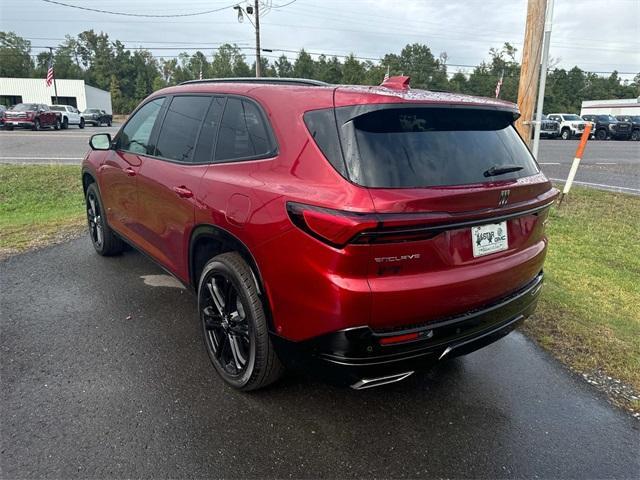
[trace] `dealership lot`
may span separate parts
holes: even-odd
[[[2,430],[1,463],[3,477],[237,477],[526,477],[637,478],[640,471],[638,421],[609,405],[605,399],[518,333],[467,357],[448,362],[400,384],[359,392],[296,376],[255,394],[241,394],[227,387],[212,370],[203,345],[192,294],[180,288],[143,256],[130,250],[120,257],[105,258],[95,255],[87,238],[81,239],[0,262],[0,300],[3,306],[0,333],[1,418]]]
[[[83,130],[73,127],[63,131],[49,131],[34,132],[26,130],[0,131],[0,163],[62,163],[79,164],[88,148],[88,141],[91,135],[100,132],[117,133],[119,126],[115,124],[111,127],[87,127]],[[640,194],[640,142],[626,141],[589,141],[576,180],[578,184],[633,194]],[[548,176],[556,181],[563,181],[567,177],[579,140],[564,141],[560,140],[542,140],[540,148],[540,161],[542,169]]]

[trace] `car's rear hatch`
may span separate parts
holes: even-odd
[[[371,258],[368,278],[372,294],[371,327],[380,330],[396,329],[442,319],[488,305],[524,287],[541,271],[545,252],[544,224],[549,206],[556,194],[513,127],[515,110],[493,105],[398,103],[341,106],[337,94],[335,116],[344,162],[343,172],[351,182],[368,189],[377,215],[378,224],[359,233],[351,242],[369,245]]]

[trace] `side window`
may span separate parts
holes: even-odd
[[[231,97],[227,101],[222,120],[215,151],[215,162],[243,159],[258,158],[272,153],[274,149],[267,126],[257,106],[252,102]]]
[[[146,104],[137,111],[124,127],[118,141],[118,149],[139,154],[152,154],[153,146],[149,145],[150,136],[155,122],[159,112],[165,99],[163,98],[158,98]]]
[[[213,148],[224,108],[225,102],[225,97],[214,97],[204,120],[198,140],[194,156],[194,163],[211,163],[213,154]]]
[[[193,157],[197,139],[201,124],[211,101],[211,96],[176,96],[172,100],[167,110],[158,138],[155,155],[166,159],[189,163]]]

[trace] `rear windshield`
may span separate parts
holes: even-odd
[[[336,110],[337,128],[341,141],[344,165],[344,169],[336,168],[355,183],[368,187],[391,188],[415,188],[458,185],[515,179],[536,174],[538,169],[531,155],[512,125],[513,118],[510,112],[467,109],[419,108],[387,108],[376,110],[348,119],[344,111]],[[327,157],[335,154],[316,136],[316,141]],[[499,169],[507,166],[511,171],[495,175],[486,174]]]

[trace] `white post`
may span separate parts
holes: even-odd
[[[538,158],[539,143],[541,126],[541,119],[544,101],[548,62],[548,58],[552,25],[552,21],[554,4],[554,0],[548,0],[545,15],[545,21],[543,41],[543,50],[540,73],[539,89],[538,93],[535,122],[534,127],[534,136],[532,150],[534,158]]]

